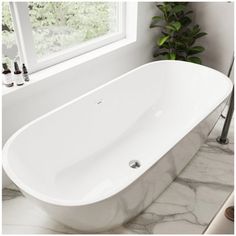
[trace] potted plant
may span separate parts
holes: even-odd
[[[161,28],[161,36],[157,40],[157,44],[153,54],[154,57],[159,58],[163,58],[171,60],[181,60],[201,64],[201,60],[198,55],[205,50],[203,46],[195,44],[198,39],[208,34],[200,31],[201,30],[198,24],[193,25],[190,16],[193,12],[192,10],[188,10],[187,7],[188,3],[184,2],[167,2],[156,5],[162,14],[152,17],[150,28]]]

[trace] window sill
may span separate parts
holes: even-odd
[[[15,92],[27,90],[34,86],[41,81],[47,79],[51,79],[49,78],[64,71],[80,65],[89,61],[92,60],[126,46],[135,42],[136,40],[136,36],[134,37],[126,38],[113,43],[102,47],[84,54],[79,56],[57,64],[37,72],[33,73],[29,75],[30,79],[30,81],[21,86],[16,86],[8,88],[3,85],[2,88],[2,95],[4,99],[9,95],[10,97],[13,93],[15,97]]]

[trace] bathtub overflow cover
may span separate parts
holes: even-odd
[[[129,162],[129,166],[132,168],[136,169],[140,167],[142,165],[136,160],[132,160]]]

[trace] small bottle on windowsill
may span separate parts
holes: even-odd
[[[24,63],[23,62],[22,68],[24,81],[28,82],[29,80],[28,72],[26,67]]]
[[[15,68],[14,74],[14,78],[17,85],[18,86],[20,86],[24,84],[24,80],[22,76],[22,73],[19,69],[18,63],[16,62],[14,62],[14,70]]]
[[[7,87],[12,87],[14,85],[12,77],[11,70],[8,68],[7,63],[4,63],[2,64],[3,68],[3,73],[2,71],[3,79],[3,84]]]

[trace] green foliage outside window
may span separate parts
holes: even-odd
[[[4,42],[1,42],[7,46],[7,47],[11,47],[16,44],[15,39],[14,30],[11,15],[9,8],[9,4],[7,2],[3,2],[2,5],[2,41]]]
[[[36,53],[38,57],[43,57],[62,50],[101,36],[109,34],[117,31],[117,2],[30,2],[28,3],[30,21],[32,26],[32,30]],[[13,26],[8,4],[6,1],[2,3],[3,8],[2,15],[2,31],[3,43],[10,47],[15,43]]]
[[[33,31],[37,56],[44,56],[44,55],[59,51],[64,48],[76,45],[94,38],[108,34],[116,31],[116,2],[65,2],[33,2],[29,4],[29,13]]]

